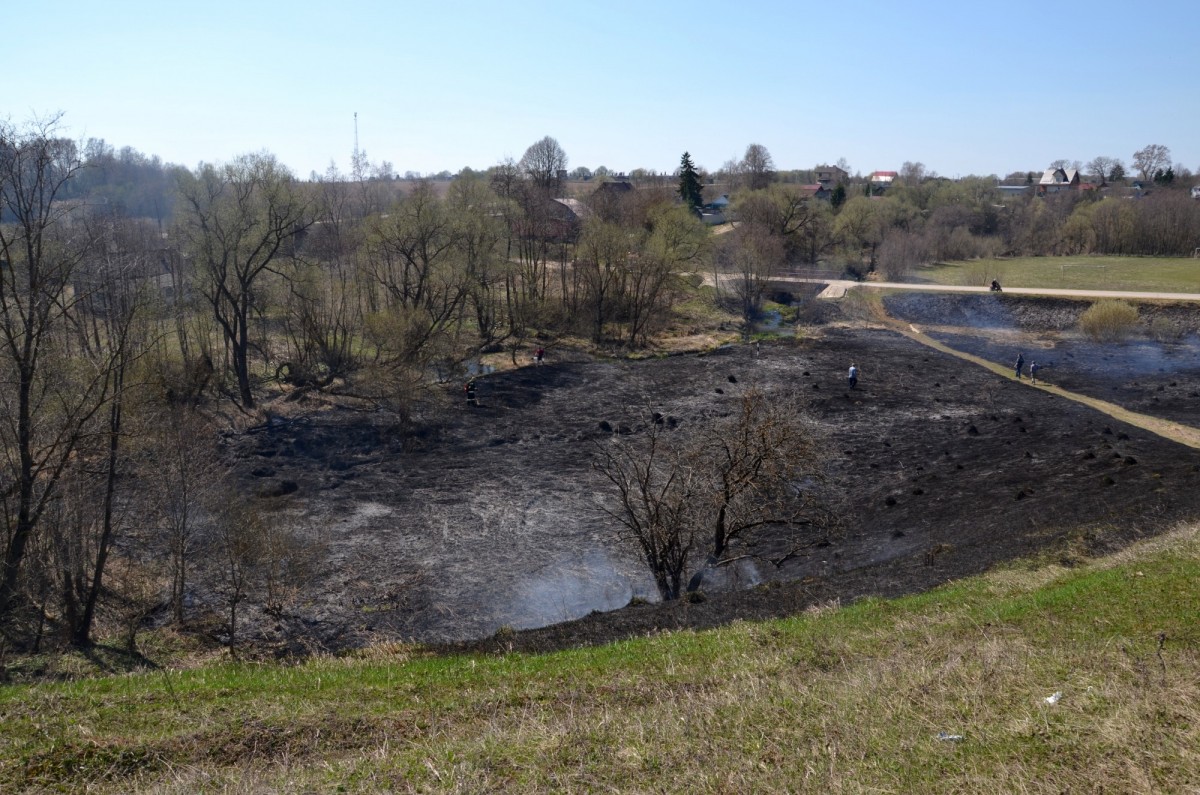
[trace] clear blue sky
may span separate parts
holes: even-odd
[[[358,112],[359,144],[372,161],[388,160],[401,173],[489,167],[548,134],[558,139],[573,166],[674,170],[684,149],[709,170],[741,155],[751,141],[766,145],[779,168],[807,168],[843,157],[863,174],[917,160],[946,177],[1040,169],[1056,158],[1084,161],[1103,154],[1129,162],[1133,151],[1153,142],[1170,147],[1174,161],[1200,172],[1200,0],[1009,0],[1005,2],[893,0],[697,2],[655,1],[470,2],[466,0],[291,2],[27,2],[12,1],[0,16],[6,29],[0,115],[15,123],[60,111],[70,137],[95,137],[189,166],[266,149],[303,178],[334,163],[347,172],[354,143],[354,113]]]

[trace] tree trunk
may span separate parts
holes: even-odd
[[[110,406],[109,429],[109,441],[101,535],[99,540],[91,585],[87,592],[78,625],[73,629],[72,645],[83,647],[90,645],[90,631],[94,620],[95,608],[102,586],[103,575],[114,531],[113,526],[114,499],[120,436],[122,425],[123,362],[116,363],[114,394]]]

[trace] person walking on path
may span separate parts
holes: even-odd
[[[858,378],[858,369],[856,364],[852,363],[849,368],[848,373],[848,387],[855,390]]]
[[[1029,370],[1032,384],[1037,384],[1037,376],[1040,369],[1040,365],[1035,361],[1031,362]]]
[[[476,380],[471,377],[464,386],[464,390],[467,406],[478,406]]]
[[[536,366],[542,366],[545,354],[545,347],[538,347],[535,351],[534,356],[534,360]]]
[[[1015,376],[1019,381],[1022,375],[1022,371],[1024,366],[1024,360],[1023,353],[1018,353],[1018,356],[1015,362]]]

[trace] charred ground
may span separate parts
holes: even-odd
[[[250,631],[257,643],[284,648],[334,649],[391,639],[505,648],[547,649],[672,628],[710,626],[736,619],[786,615],[817,602],[918,591],[1013,558],[1043,553],[1064,561],[1115,548],[1200,513],[1200,453],[882,330],[828,324],[795,339],[638,361],[607,360],[555,350],[544,367],[523,367],[480,379],[480,407],[455,406],[446,418],[402,429],[380,415],[329,406],[228,439],[228,452],[249,488],[317,544],[323,557],[314,575],[279,616],[258,615]],[[615,434],[632,432],[649,410],[684,428],[749,387],[804,396],[828,435],[831,463],[847,495],[846,530],[780,571],[758,565],[706,585],[703,601],[653,604],[653,586],[630,550],[622,549],[600,504],[608,496],[592,467],[593,449]],[[1142,374],[1118,349],[1067,338],[1063,308],[1027,325],[963,323],[959,304],[925,305],[917,295],[888,309],[913,321],[956,327],[943,340],[1003,362],[1016,346],[1052,351],[1055,383],[1114,400],[1111,378],[1135,381],[1151,407],[1168,408],[1168,390],[1195,389],[1200,377],[1195,351],[1174,370]],[[862,372],[858,390],[847,390],[844,371],[854,361]],[[1195,423],[1183,398],[1165,417]],[[1066,363],[1092,355],[1106,366],[1067,367]]]

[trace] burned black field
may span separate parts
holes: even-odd
[[[280,615],[257,614],[245,633],[259,644],[292,649],[334,649],[396,639],[487,647],[546,649],[667,629],[794,613],[813,603],[913,592],[1019,557],[1042,554],[1062,563],[1110,550],[1200,514],[1200,452],[879,329],[826,327],[798,339],[641,361],[603,361],[559,351],[545,365],[497,373],[480,380],[480,407],[458,406],[445,420],[402,433],[373,415],[334,408],[229,440],[229,452],[249,489],[319,546],[321,563]],[[601,510],[609,494],[592,466],[597,444],[634,428],[648,410],[659,411],[683,427],[750,387],[803,397],[827,434],[831,461],[846,500],[844,533],[779,571],[765,564],[744,567],[721,583],[707,583],[703,601],[655,605],[653,586],[633,551],[618,544],[614,524]],[[946,340],[1007,361],[1010,343],[1050,345],[1025,328],[1016,340],[986,329]],[[1111,366],[1071,370],[1072,388],[1114,400],[1108,379],[1122,377]],[[1150,387],[1150,398],[1198,383],[1200,364],[1191,363],[1154,377],[1175,387]],[[858,389],[848,390],[844,372],[852,361],[862,370]],[[1183,400],[1172,418],[1193,423]],[[1063,365],[1046,374],[1069,374]]]

